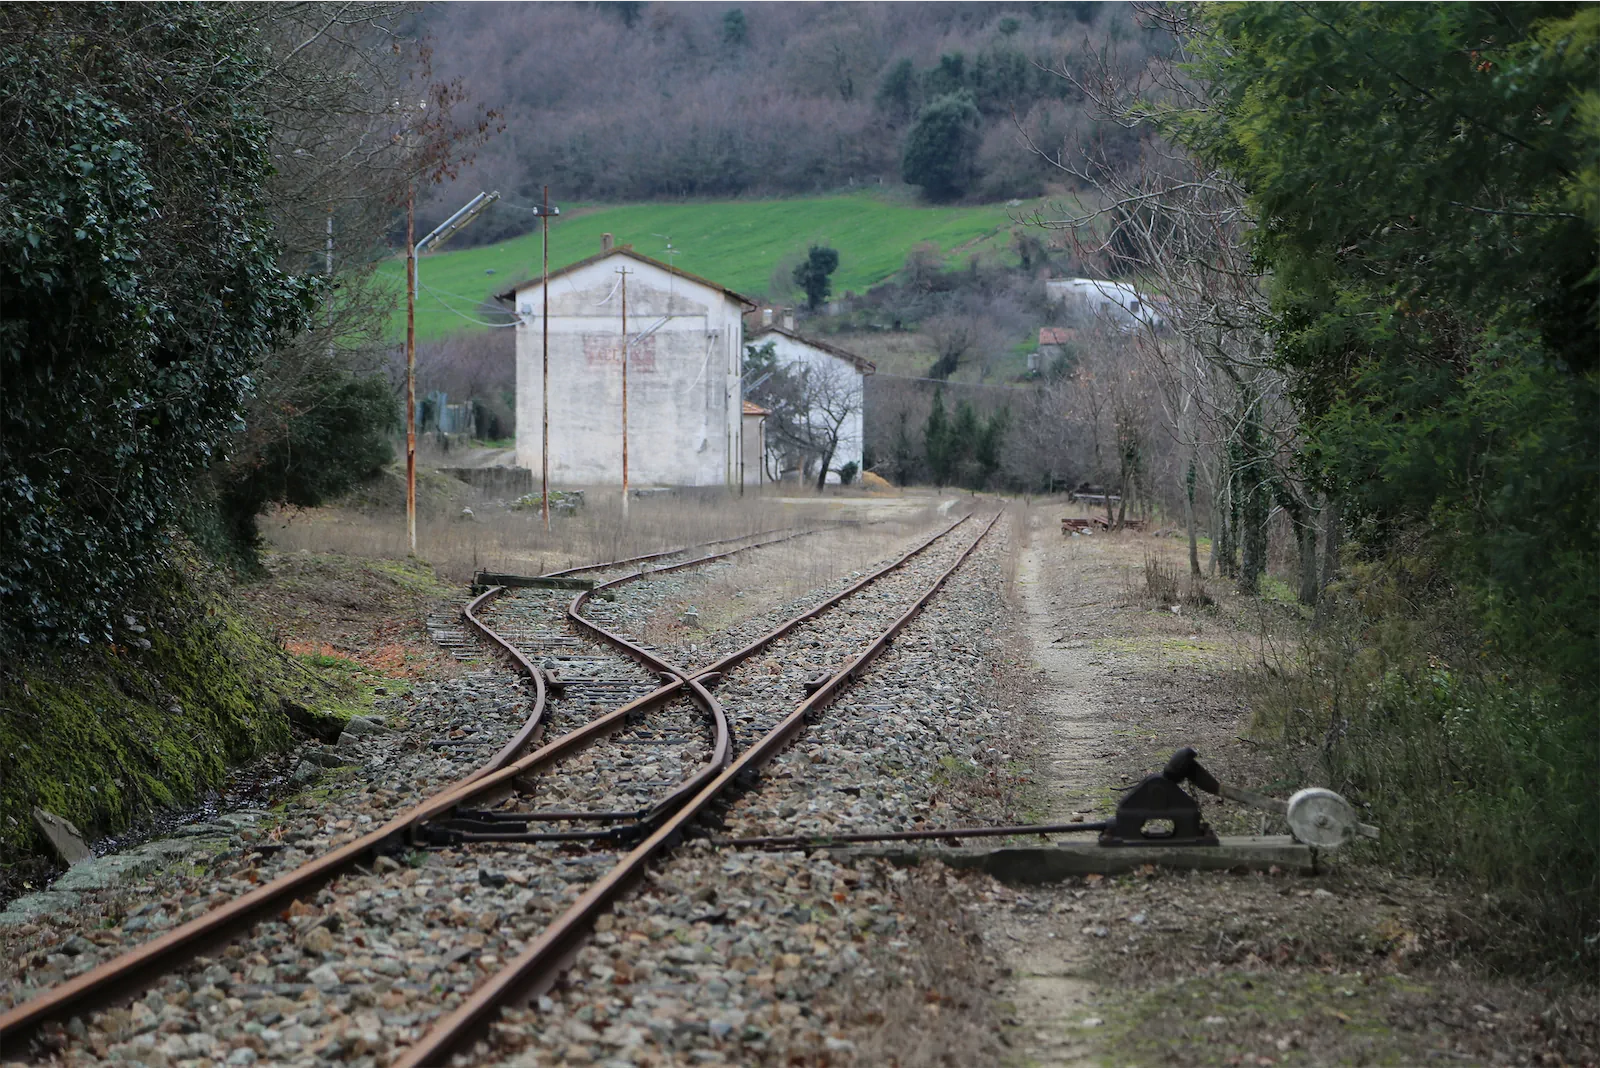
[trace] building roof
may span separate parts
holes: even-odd
[[[766,416],[771,414],[769,410],[757,405],[750,401],[744,400],[742,408],[742,414],[746,416]]]
[[[873,374],[876,370],[875,364],[846,350],[812,338],[806,337],[776,325],[770,325],[762,327],[746,338],[746,343],[753,343],[758,339],[769,334],[778,334],[800,343],[843,359],[851,363],[863,374]]]
[[[1039,345],[1060,345],[1072,342],[1077,339],[1077,329],[1065,327],[1042,327],[1039,332]]]
[[[715,290],[753,310],[758,306],[755,301],[719,284],[638,252],[629,245],[618,245],[551,272],[548,277],[552,280],[613,256],[622,255],[668,272],[680,278]],[[516,292],[521,289],[540,284],[542,279],[535,277],[515,282],[505,291],[495,294],[495,299],[505,302],[514,301]]]

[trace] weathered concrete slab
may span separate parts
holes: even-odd
[[[156,840],[142,844],[126,851],[89,860],[72,867],[52,884],[51,890],[74,892],[103,890],[153,875],[174,864],[189,862],[195,858],[214,854],[227,846],[227,840],[213,835],[208,836],[199,835]]]
[[[163,866],[159,856],[131,853],[104,856],[76,865],[52,884],[53,889],[65,891],[88,891],[108,889],[119,884],[152,874]]]
[[[51,890],[27,895],[13,900],[0,915],[0,927],[15,926],[32,922],[44,916],[60,914],[77,907],[81,901],[80,894]]]
[[[72,822],[56,814],[36,806],[31,809],[34,824],[63,862],[71,866],[88,859],[93,855],[84,836]]]
[[[1183,870],[1239,870],[1266,871],[1272,868],[1308,875],[1317,873],[1315,851],[1287,836],[1228,836],[1216,847],[1174,846],[1103,847],[1092,841],[1072,841],[1040,846],[981,846],[957,847],[926,844],[847,847],[828,850],[830,858],[841,861],[869,858],[886,860],[898,866],[913,866],[931,858],[957,870],[980,871],[1006,883],[1040,884],[1088,874],[1112,875],[1134,871],[1146,865]]]

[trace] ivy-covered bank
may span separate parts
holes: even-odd
[[[221,580],[194,565],[166,569],[138,603],[118,614],[113,642],[75,651],[41,653],[0,667],[0,853],[0,868],[25,863],[46,848],[30,817],[35,804],[69,818],[89,835],[113,834],[150,809],[192,803],[222,783],[229,766],[290,744],[292,718],[315,729],[313,709],[332,703],[334,688],[302,660],[281,649],[231,601]]]

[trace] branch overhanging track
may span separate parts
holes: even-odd
[[[146,988],[203,952],[234,939],[259,924],[284,914],[290,904],[309,897],[340,876],[359,871],[379,857],[403,851],[416,841],[421,828],[467,804],[494,804],[516,792],[518,780],[556,764],[637,717],[687,693],[719,726],[712,760],[656,807],[659,822],[717,782],[733,760],[726,718],[707,687],[724,671],[922,552],[967,519],[962,517],[902,556],[815,607],[711,665],[695,670],[676,669],[651,651],[581,616],[581,609],[596,592],[658,574],[703,565],[741,552],[818,532],[811,529],[654,569],[626,574],[578,595],[567,608],[567,618],[579,629],[644,662],[666,682],[528,754],[522,751],[539,742],[545,729],[550,695],[547,676],[526,654],[499,637],[480,619],[483,608],[505,594],[505,587],[493,587],[464,607],[463,620],[497,645],[534,689],[530,715],[514,736],[483,765],[431,797],[399,813],[374,830],[43,993],[0,1015],[0,1041],[15,1049],[48,1025],[86,1014]],[[564,575],[617,568],[688,553],[693,546],[600,564],[582,565],[551,574]],[[775,530],[701,543],[706,547],[763,536]]]
[[[997,512],[979,533],[891,623],[838,670],[819,682],[811,693],[668,817],[577,899],[507,966],[477,987],[461,1005],[437,1023],[393,1063],[398,1068],[441,1065],[485,1033],[501,1007],[529,999],[550,988],[573,959],[600,915],[642,878],[649,864],[681,842],[692,821],[732,794],[755,787],[760,770],[796,739],[807,725],[874,661],[904,627],[910,623],[982,542],[1004,513]],[[890,565],[870,575],[837,596],[693,674],[696,679],[720,675],[803,624],[817,618],[854,593],[905,564],[966,521],[964,516]]]

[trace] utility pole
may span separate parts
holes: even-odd
[[[408,185],[407,216],[407,288],[406,343],[407,366],[406,395],[407,525],[409,552],[414,555],[416,551],[415,476],[415,337],[416,261],[417,249],[414,239],[414,182]]]
[[[620,276],[622,349],[621,356],[621,400],[622,422],[621,453],[622,497],[622,508],[624,520],[628,517],[629,502],[628,455],[628,405],[627,382],[629,347],[627,336],[627,303],[626,278],[630,272],[625,266],[616,270]]]
[[[418,254],[426,247],[446,241],[498,198],[500,193],[479,193],[463,207],[419,241],[414,241],[414,182],[408,188],[407,215],[407,332],[406,337],[407,359],[407,523],[409,550],[414,556],[416,549],[415,464],[416,443],[415,426],[415,305],[418,286]]]
[[[548,241],[550,217],[560,215],[559,208],[550,207],[548,184],[543,189],[543,203],[534,211],[543,223],[542,310],[542,444],[541,507],[544,528],[547,534],[550,530],[549,491],[549,347]]]

